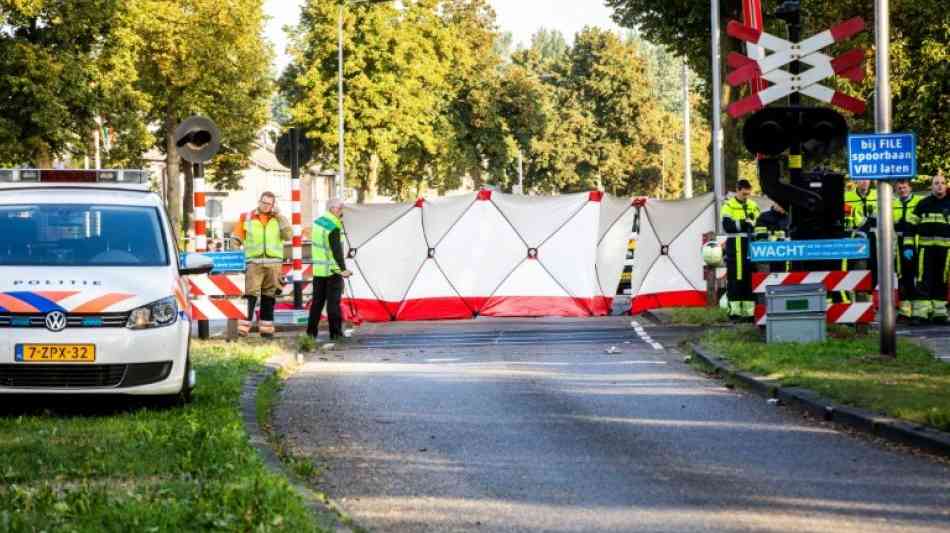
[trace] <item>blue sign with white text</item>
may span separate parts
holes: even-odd
[[[212,252],[204,252],[200,254],[211,259],[214,265],[212,273],[245,272],[246,262],[245,252],[242,250],[240,251]],[[180,259],[180,264],[182,264],[184,253]]]
[[[892,133],[890,134],[853,134],[848,136],[848,150],[849,172],[851,180],[868,179],[886,179],[913,178],[917,173],[916,150],[916,135],[912,133]]]
[[[831,239],[792,241],[754,241],[750,243],[750,259],[754,262],[794,261],[832,260],[849,259],[864,259],[869,257],[869,244],[867,239],[859,238],[855,239]]]

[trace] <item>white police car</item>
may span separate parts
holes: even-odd
[[[156,395],[169,402],[188,402],[196,380],[189,361],[190,326],[188,288],[182,275],[205,273],[213,266],[208,258],[188,253],[180,265],[174,236],[160,198],[146,189],[147,174],[137,170],[0,170],[0,394],[103,394]]]

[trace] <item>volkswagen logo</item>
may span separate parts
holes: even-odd
[[[45,325],[48,330],[54,332],[59,332],[66,328],[67,320],[65,313],[58,311],[52,311],[45,315]]]

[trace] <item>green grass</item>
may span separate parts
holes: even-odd
[[[720,324],[726,324],[730,323],[727,310],[718,307],[712,308],[706,308],[688,307],[686,308],[674,308],[670,309],[671,322],[675,325],[706,326]]]
[[[936,360],[927,349],[903,339],[898,339],[898,355],[896,359],[879,357],[879,338],[877,334],[859,335],[850,328],[832,328],[827,343],[796,344],[792,343],[765,344],[756,328],[748,326],[705,332],[702,344],[728,359],[735,367],[760,375],[776,379],[784,386],[798,386],[813,390],[829,399],[917,423],[929,425],[950,432],[950,364]]]
[[[7,407],[0,423],[0,531],[231,531],[318,531],[306,504],[283,477],[269,473],[248,441],[240,416],[238,401],[245,376],[262,368],[262,362],[281,348],[275,344],[196,342],[193,346],[193,364],[199,376],[193,403],[183,408],[114,407],[125,400],[110,400],[108,404],[27,409]]]

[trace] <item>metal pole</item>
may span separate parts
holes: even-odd
[[[723,171],[723,135],[721,121],[721,66],[720,35],[720,15],[719,0],[711,0],[711,31],[712,73],[712,121],[713,125],[712,134],[712,143],[713,175],[715,202],[715,214],[718,231],[722,231],[720,214],[721,206],[725,191],[725,187]]]
[[[877,219],[879,288],[880,306],[880,349],[882,355],[896,357],[896,320],[893,296],[894,256],[894,246],[892,202],[892,184],[883,180],[877,182],[878,192],[878,215]],[[891,133],[892,123],[889,60],[889,0],[875,0],[876,77],[875,104],[875,125],[877,133]]]
[[[691,127],[690,120],[689,87],[688,88],[689,79],[688,66],[684,57],[682,66],[683,102],[684,138],[684,198],[690,199],[693,195],[693,185],[691,167]]]
[[[343,77],[343,36],[344,8],[345,2],[341,2],[339,7],[338,30],[338,176],[335,193],[335,198],[343,199],[345,176],[344,162],[345,160],[344,143]]]
[[[524,194],[523,181],[523,156],[521,151],[519,149],[518,154],[518,164],[519,190],[519,194]]]

